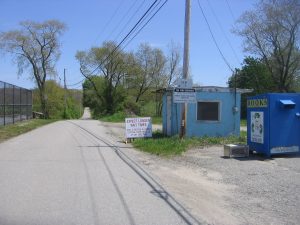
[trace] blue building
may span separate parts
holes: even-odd
[[[203,86],[194,88],[196,92],[196,103],[189,103],[187,109],[186,115],[187,120],[186,123],[186,136],[190,137],[194,136],[198,137],[207,136],[212,136],[216,137],[233,135],[240,136],[240,116],[241,94],[244,93],[251,92],[251,90],[243,89],[232,89],[223,87],[207,86]],[[163,90],[163,102],[162,109],[163,129],[163,133],[169,136],[180,134],[182,104],[174,103],[173,94],[175,88],[168,88]]]

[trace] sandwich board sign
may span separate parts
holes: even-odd
[[[126,118],[125,121],[125,132],[126,139],[133,138],[139,138],[152,137],[152,122],[151,117],[145,117],[141,118]]]

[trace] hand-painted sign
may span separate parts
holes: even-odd
[[[125,120],[126,134],[126,138],[135,138],[148,137],[152,137],[152,128],[151,117],[146,117],[142,118],[126,118]]]
[[[247,101],[247,107],[250,108],[255,108],[268,107],[268,99],[264,98],[265,99],[251,99]]]
[[[251,142],[254,142],[262,144],[264,143],[264,113],[262,112],[252,111],[251,114]]]

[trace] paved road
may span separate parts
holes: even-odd
[[[62,225],[123,224],[200,224],[199,220],[194,217],[145,171],[134,162],[126,150],[126,146],[115,142],[106,132],[106,128],[97,121],[91,120],[76,120],[72,121],[61,121],[43,127],[0,144],[0,225],[52,225],[57,224]]]

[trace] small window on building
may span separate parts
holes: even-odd
[[[220,112],[219,114],[220,108],[220,103],[218,102],[198,102],[197,109],[197,120],[206,121],[218,121],[221,119],[219,118]]]

